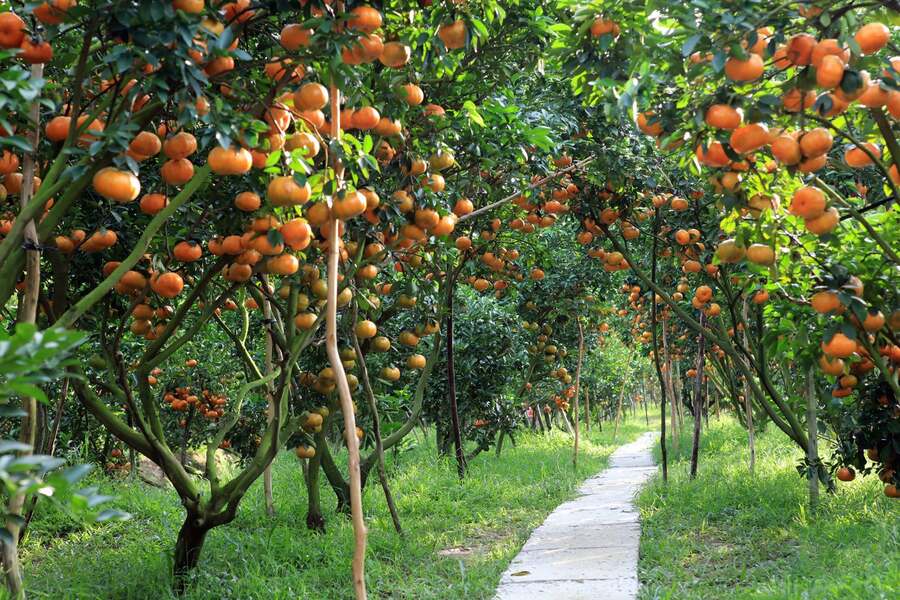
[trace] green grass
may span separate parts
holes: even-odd
[[[756,475],[749,474],[746,431],[734,421],[722,419],[703,432],[698,477],[693,483],[688,478],[690,440],[685,437],[670,468],[670,482],[666,488],[657,480],[638,496],[643,523],[639,572],[642,583],[640,599],[730,599],[869,600],[895,598],[900,587],[900,502],[884,497],[881,485],[874,476],[840,484],[836,495],[823,494],[815,515],[808,510],[808,486],[794,468],[802,454],[773,426],[757,438]]]
[[[501,457],[486,452],[472,461],[467,479],[459,483],[453,462],[437,459],[433,439],[419,438],[415,446],[389,465],[392,487],[407,536],[405,540],[394,532],[379,484],[374,478],[364,493],[368,527],[367,580],[371,598],[417,599],[491,598],[501,574],[531,532],[558,504],[571,497],[582,480],[603,469],[615,446],[634,439],[645,428],[643,417],[625,422],[614,445],[609,427],[582,440],[578,472],[571,465],[571,437],[557,432],[551,435],[521,434],[516,448],[507,443]],[[306,492],[297,460],[287,452],[277,459],[274,472],[277,515],[270,519],[264,515],[261,482],[255,483],[233,523],[210,532],[200,564],[186,599],[339,599],[351,597],[349,568],[353,534],[348,520],[334,513],[334,494],[323,488],[328,531],[320,536],[305,528]],[[30,598],[82,598],[169,598],[171,549],[183,515],[175,493],[134,482],[104,482],[103,491],[116,495],[115,506],[133,514],[131,521],[80,528],[49,511],[39,514],[22,551]],[[467,558],[439,556],[441,550],[463,547],[473,549]]]

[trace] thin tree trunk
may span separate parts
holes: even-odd
[[[753,407],[750,392],[749,383],[745,375],[743,382],[743,390],[747,429],[748,429],[749,459],[749,469],[752,474],[755,470],[756,455],[755,442],[755,425],[753,417]],[[746,329],[749,325],[749,299],[745,298],[742,308],[742,315],[745,325],[745,329],[743,335],[746,347],[749,347],[749,338]]]
[[[705,359],[705,336],[701,333],[698,340],[698,351],[693,399],[693,406],[694,420],[690,472],[690,478],[695,479],[697,474],[698,466],[700,437],[702,421],[703,399],[703,375]],[[699,319],[701,327],[705,325],[706,318],[705,313],[701,312]]]
[[[325,521],[321,507],[321,498],[319,482],[319,477],[321,470],[321,463],[323,450],[320,446],[326,444],[324,436],[321,432],[316,434],[316,452],[314,456],[309,459],[304,471],[308,497],[306,521],[307,528],[314,531],[321,532],[325,532]]]
[[[384,452],[380,426],[380,418],[376,400],[369,376],[365,356],[359,343],[355,329],[350,332],[360,370],[360,378],[362,382],[364,391],[367,397],[373,420],[373,434],[375,441],[375,448],[379,478],[388,508],[396,531],[402,536],[404,535],[398,513],[390,490],[384,462]],[[358,311],[355,300],[353,305],[354,321],[356,323]]]
[[[54,456],[57,443],[63,415],[65,411],[65,402],[67,398],[69,389],[69,379],[67,376],[63,381],[61,388],[59,397],[56,404],[53,424],[50,433],[45,450],[48,455]]]
[[[356,600],[363,600],[367,598],[365,578],[365,553],[367,533],[363,514],[359,446],[352,398],[347,379],[339,353],[337,339],[337,309],[340,227],[339,220],[331,216],[328,244],[327,283],[326,350],[335,378],[343,415],[346,443],[348,450],[348,464],[352,519],[354,534],[354,550],[352,562],[352,578]],[[332,140],[339,140],[341,135],[341,91],[332,80],[330,87],[332,127]],[[343,164],[334,156],[335,178],[339,184],[343,176]],[[337,13],[341,15],[344,11],[343,2],[338,2]]]
[[[681,377],[681,364],[677,359],[674,363],[673,375],[674,373],[673,386],[673,402],[674,414],[677,420],[678,428],[678,441],[676,447],[680,444],[680,439],[684,431],[684,410],[683,381]]]
[[[586,425],[586,429],[589,433],[591,429],[591,423],[592,419],[591,415],[590,392],[589,387],[585,387],[584,392],[585,407]]]
[[[60,394],[55,406],[54,420],[47,438],[44,442],[43,454],[54,456],[65,404],[65,400],[67,399],[69,387],[69,378],[65,377],[61,386]],[[35,508],[40,497],[36,495],[31,498],[28,509],[25,516],[25,522],[20,533],[20,539],[26,536],[27,529],[34,515]]]
[[[666,367],[665,372],[662,372],[661,367],[657,365],[660,375],[665,380],[661,383],[662,393],[661,415],[662,415],[661,431],[665,432],[665,401],[667,396],[669,399],[670,418],[672,427],[671,433],[673,448],[677,453],[679,444],[678,424],[676,416],[676,401],[672,376],[673,365],[670,356],[667,340],[668,336],[667,332],[668,320],[664,314],[661,325],[664,366]],[[657,306],[655,300],[652,306],[652,314],[655,315],[657,311]],[[665,460],[664,462],[664,475],[667,468]]]
[[[648,428],[649,426],[649,421],[648,402],[647,398],[642,398],[642,403],[644,407],[645,417],[645,423]]]
[[[0,543],[0,562],[3,568],[7,588],[12,598],[21,599],[25,597],[22,569],[18,554],[18,545],[22,527],[21,517],[26,498],[24,494],[17,493],[11,496],[6,511],[8,515],[5,522],[6,540]],[[32,218],[25,226],[24,239],[26,247],[25,278],[25,290],[18,306],[17,322],[35,324],[40,288],[40,249],[35,222]],[[28,137],[31,150],[23,155],[23,178],[20,193],[20,205],[23,209],[30,203],[34,189],[35,162],[34,155],[38,145],[40,130],[40,98],[35,98],[29,110],[31,126]],[[24,414],[21,423],[19,441],[30,447],[20,454],[29,455],[33,453],[37,437],[37,400],[32,397],[23,397],[21,401]],[[44,65],[40,63],[31,66],[31,80],[42,79]]]
[[[466,464],[463,447],[458,409],[455,378],[454,349],[454,316],[453,311],[455,282],[452,277],[447,283],[447,313],[446,322],[447,342],[446,347],[448,392],[452,432],[459,479],[465,478]]]
[[[616,413],[615,418],[613,441],[615,442],[619,426],[621,416],[622,408],[626,385],[626,383],[623,379],[623,381],[618,401]]]
[[[579,417],[579,403],[580,383],[584,352],[584,340],[583,327],[580,320],[576,320],[578,327],[579,342],[578,351],[579,351],[576,371],[574,401],[573,411],[574,417],[574,435],[573,458],[573,468],[577,469],[577,464],[579,444],[579,432],[580,428]]]
[[[263,316],[266,323],[265,348],[264,347],[265,374],[269,375],[273,369],[273,342],[271,329],[272,325],[272,311],[270,302],[266,292],[263,303]],[[263,475],[265,511],[268,517],[273,517],[275,513],[273,490],[272,463],[265,468]],[[266,386],[267,395],[267,421],[271,425],[275,410],[273,392],[273,383],[269,382]],[[263,285],[268,286],[268,280],[263,275],[262,280]]]
[[[807,374],[807,413],[808,445],[807,452],[809,491],[809,503],[811,511],[815,511],[818,505],[819,493],[817,435],[817,408],[818,400],[814,373],[813,369],[808,369]]]

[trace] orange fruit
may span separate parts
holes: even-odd
[[[864,25],[855,33],[854,38],[858,44],[863,55],[867,55],[876,53],[890,41],[890,31],[886,25],[876,22]]]
[[[730,79],[741,82],[753,81],[761,77],[764,71],[764,64],[762,58],[756,54],[750,54],[746,60],[742,60],[735,57],[729,58],[725,64],[725,74]]]
[[[705,117],[706,123],[712,127],[731,130],[737,128],[741,122],[741,113],[727,104],[714,104],[707,109]]]
[[[814,186],[803,186],[794,193],[791,204],[789,209],[790,213],[805,219],[813,219],[823,214],[826,207],[826,200],[823,192],[818,188]]]

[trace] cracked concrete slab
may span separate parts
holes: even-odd
[[[648,432],[632,443],[620,447],[612,455],[608,469],[589,479],[578,489],[579,496],[559,506],[534,532],[502,576],[495,600],[532,600],[536,594],[546,600],[634,600],[638,591],[637,566],[640,531],[639,514],[632,499],[640,486],[656,472],[650,450],[655,440],[655,434]]]

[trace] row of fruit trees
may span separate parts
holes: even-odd
[[[745,423],[752,450],[754,430],[770,422],[803,448],[811,493],[861,472],[882,478],[887,496],[897,497],[900,434],[897,186],[900,182],[894,118],[900,118],[892,2],[857,9],[852,3],[686,2],[650,9],[644,2],[449,2],[399,0],[374,7],[360,2],[51,0],[7,5],[0,14],[0,201],[0,303],[8,330],[62,340],[56,363],[3,371],[6,382],[38,377],[9,396],[3,456],[20,460],[87,437],[103,440],[98,457],[112,474],[129,472],[144,457],[159,467],[186,509],[174,551],[174,587],[183,591],[210,529],[232,522],[249,487],[262,477],[269,511],[273,512],[271,462],[284,447],[295,450],[308,488],[307,527],[325,529],[318,482],[323,475],[355,527],[352,580],[357,598],[365,597],[366,530],[361,491],[375,471],[399,529],[383,458],[422,422],[432,424],[463,477],[468,460],[526,428],[566,427],[574,434],[574,460],[586,403],[617,421],[625,396],[662,403],[663,478],[667,473],[667,430],[682,428],[684,410],[694,414],[692,473],[696,473],[703,414],[714,396]],[[7,477],[3,565],[10,592],[24,596],[16,548],[40,485]],[[223,450],[240,458],[238,470],[226,474],[216,459]],[[69,396],[94,419],[87,425],[68,412]],[[836,435],[836,448],[816,448],[823,428]],[[185,462],[189,449],[205,455],[199,472]]]

